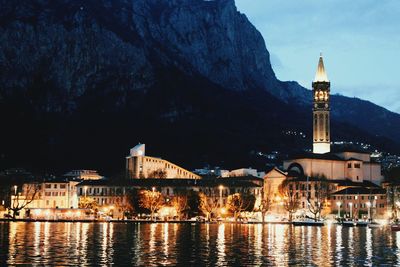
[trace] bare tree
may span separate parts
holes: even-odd
[[[160,192],[147,190],[144,190],[140,192],[140,198],[139,202],[141,207],[149,210],[151,214],[151,220],[155,219],[154,218],[154,214],[163,206],[164,202],[164,198]]]
[[[299,209],[300,203],[298,196],[295,189],[297,187],[298,183],[299,182],[294,179],[296,178],[286,178],[279,186],[279,192],[281,196],[282,196],[284,209],[288,212],[289,216],[289,221],[293,221],[293,214]]]
[[[176,209],[177,213],[178,213],[179,219],[182,219],[183,215],[188,209],[188,197],[185,195],[178,195],[174,197],[173,198],[171,202],[172,206]]]
[[[31,203],[36,199],[38,198],[40,190],[41,189],[40,184],[34,183],[30,183],[28,184],[24,184],[23,183],[21,192],[18,192],[18,188],[15,186],[10,190],[14,190],[14,195],[12,195],[12,201],[9,209],[13,212],[12,215],[13,219],[15,219],[19,211],[23,209]]]
[[[314,187],[314,196],[312,199],[311,192],[308,192],[307,201],[309,211],[313,214],[315,222],[321,218],[321,214],[325,206],[326,201],[329,195],[329,183],[325,176],[320,175],[316,177],[315,177],[311,183]]]
[[[265,220],[265,216],[267,212],[271,209],[272,201],[272,191],[271,187],[272,187],[270,182],[267,182],[264,186],[262,194],[262,199],[258,209],[261,213],[262,217],[262,221],[264,224]]]
[[[255,199],[253,195],[244,195],[240,193],[236,193],[234,194],[229,196],[227,202],[228,210],[232,212],[236,221],[237,221],[241,213],[241,212],[254,210],[254,207]]]
[[[217,212],[219,205],[218,197],[214,193],[214,188],[208,188],[208,194],[207,196],[204,192],[199,193],[200,203],[200,209],[206,216],[206,220],[210,220],[213,215]]]
[[[385,176],[386,180],[384,184],[385,189],[386,187],[387,194],[388,206],[392,207],[391,208],[391,219],[395,221],[398,221],[399,216],[400,202],[400,167],[394,167],[389,170]]]

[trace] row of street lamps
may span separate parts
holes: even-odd
[[[368,208],[368,219],[370,219],[371,215],[371,206],[372,206],[371,202],[367,201],[369,202],[366,202],[366,204]],[[342,203],[340,202],[335,203],[337,204],[338,208],[338,213],[337,217],[340,218],[341,218],[340,214],[340,210]],[[351,202],[349,203],[348,204],[350,208],[350,218],[352,218],[352,213],[353,203]]]

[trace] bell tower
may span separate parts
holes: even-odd
[[[326,153],[330,152],[330,83],[326,74],[323,61],[322,54],[321,54],[319,59],[318,66],[315,78],[312,84],[313,90],[313,153],[320,154]]]

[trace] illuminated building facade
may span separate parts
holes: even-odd
[[[29,215],[29,209],[71,209],[78,208],[78,200],[76,186],[80,182],[76,181],[66,181],[61,179],[59,180],[51,180],[38,183],[29,183],[23,184],[21,188],[15,190],[15,194],[11,195],[11,206],[21,206],[25,203],[30,202],[20,213],[21,218]],[[36,187],[35,192],[33,191],[32,187]]]
[[[159,192],[163,195],[165,202],[165,206],[168,206],[168,202],[176,195],[186,194],[192,191],[206,194],[208,203],[214,203],[219,207],[223,207],[226,205],[228,196],[237,193],[247,193],[255,196],[256,200],[255,206],[258,207],[261,199],[262,187],[263,180],[255,177],[232,177],[228,178],[202,179],[156,179],[152,178],[142,179],[134,179],[114,181],[110,180],[87,180],[77,185],[77,193],[80,201],[85,198],[89,198],[96,202],[98,209],[102,212],[106,211],[114,218],[123,218],[124,209],[128,208],[128,195],[131,190],[153,190]]]
[[[147,156],[145,154],[145,144],[139,144],[130,150],[130,155],[126,159],[126,172],[128,178],[165,178],[169,179],[173,178],[192,179],[200,179],[200,176],[181,167],[166,160],[159,158]]]

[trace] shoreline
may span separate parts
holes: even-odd
[[[197,221],[183,220],[154,221],[148,220],[103,220],[81,219],[77,220],[61,219],[56,220],[48,219],[16,219],[0,218],[0,222],[41,222],[64,223],[105,223],[103,222],[112,223],[162,223],[185,224],[189,223],[192,224],[216,224],[221,223],[244,224],[294,224],[291,222],[242,222],[222,221],[200,222]]]

